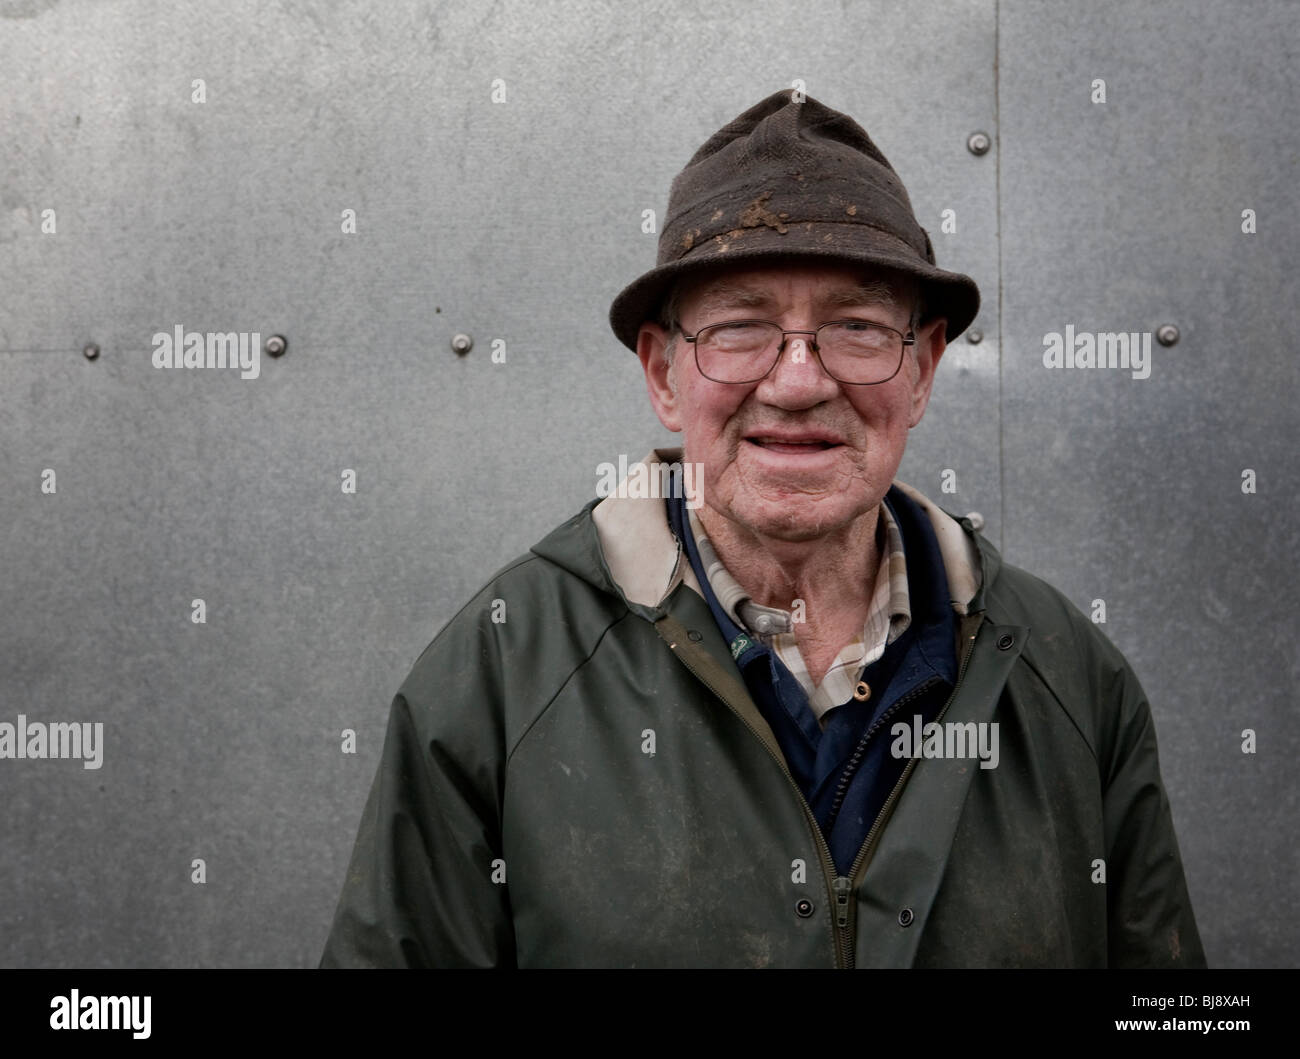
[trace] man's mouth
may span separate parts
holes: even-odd
[[[838,447],[840,443],[818,438],[806,438],[794,439],[760,435],[756,436],[747,436],[744,440],[749,443],[776,453],[797,455],[823,451]]]

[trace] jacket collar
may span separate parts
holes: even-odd
[[[655,464],[681,462],[681,448],[654,449],[634,467],[615,491],[563,525],[532,550],[593,582],[607,580],[634,608],[656,611],[682,582],[703,598],[701,587],[670,528],[662,496],[642,496],[625,484],[635,479],[657,485],[661,478]],[[969,518],[955,519],[915,489],[901,482],[893,483],[924,510],[932,523],[946,570],[953,607],[960,614],[983,609],[983,586],[991,582],[1001,562],[995,548],[975,532]],[[585,534],[588,511],[596,540],[586,539],[585,560],[574,554],[573,533]]]

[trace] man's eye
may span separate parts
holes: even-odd
[[[769,329],[761,323],[738,321],[719,324],[709,329],[707,336],[710,343],[732,346],[743,343],[760,342],[767,337]]]

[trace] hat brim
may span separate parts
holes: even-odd
[[[679,278],[709,271],[776,264],[788,260],[834,261],[850,265],[894,270],[914,277],[922,283],[926,320],[946,319],[945,337],[950,343],[972,323],[980,307],[978,285],[967,275],[943,270],[917,258],[916,251],[882,231],[860,223],[827,225],[811,223],[792,225],[786,234],[767,227],[742,231],[730,240],[711,239],[677,260],[657,266],[623,289],[612,303],[609,316],[611,328],[622,343],[635,352],[641,323],[655,319],[662,301]]]

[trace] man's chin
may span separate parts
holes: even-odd
[[[792,543],[816,540],[850,524],[864,513],[860,506],[847,504],[843,495],[814,496],[804,492],[792,492],[749,499],[733,506],[727,517],[750,532],[765,537]]]

